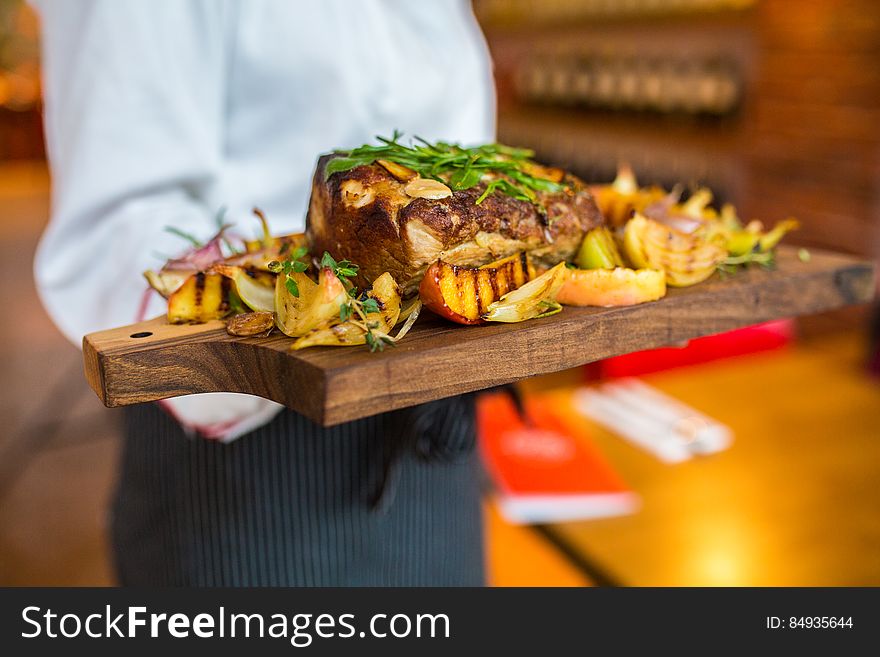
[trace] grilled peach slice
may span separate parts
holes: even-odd
[[[535,269],[526,253],[521,252],[479,268],[472,268],[453,265],[439,260],[429,267],[420,285],[419,294],[424,305],[437,314],[451,321],[463,324],[477,324],[485,322],[481,317],[488,309],[491,304],[535,277]]]
[[[604,307],[633,305],[659,299],[666,295],[666,272],[648,269],[635,270],[618,267],[614,269],[567,269],[565,281],[556,297],[557,301],[565,305],[582,306],[600,306]]]
[[[231,309],[229,300],[232,283],[229,279],[219,274],[211,274],[199,272],[191,275],[168,299],[168,319],[170,323],[202,323],[215,319],[219,319],[229,314]]]

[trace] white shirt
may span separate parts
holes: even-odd
[[[52,217],[38,249],[34,272],[43,303],[62,332],[77,345],[88,332],[135,322],[145,287],[142,271],[160,267],[166,257],[179,253],[187,245],[164,229],[170,225],[205,239],[214,232],[216,212],[223,206],[241,233],[258,234],[250,209],[257,205],[267,213],[274,233],[303,231],[312,171],[317,155],[338,148],[354,147],[399,128],[409,135],[467,143],[491,141],[494,134],[494,98],[488,52],[468,2],[461,0],[322,0],[316,3],[287,0],[34,0],[42,18],[45,125],[52,176]],[[167,405],[187,427],[200,426],[204,433],[229,440],[269,420],[281,407],[258,398],[224,393],[180,398]],[[150,316],[165,312],[162,300],[154,297]]]

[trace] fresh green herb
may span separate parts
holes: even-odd
[[[224,222],[227,210],[226,206],[221,206],[216,214],[214,219],[219,236],[220,234],[223,242],[229,252],[229,255],[235,255],[241,252],[225,237],[225,229],[230,226]]]
[[[394,340],[391,337],[384,334],[376,335],[369,329],[365,335],[365,342],[372,353],[378,351],[384,351],[386,346],[395,346]]]
[[[760,251],[758,244],[756,248],[750,252],[739,256],[731,256],[727,258],[718,265],[718,270],[723,274],[731,274],[735,272],[738,266],[745,266],[757,264],[766,269],[771,269],[775,268],[775,253],[772,251]]]
[[[337,262],[326,250],[323,255],[320,263],[322,268],[328,268],[348,287],[351,283],[346,279],[356,276],[359,269],[358,265],[354,264],[347,260]]]
[[[558,192],[565,189],[566,185],[533,175],[529,170],[534,164],[530,159],[534,154],[532,150],[512,148],[501,144],[490,144],[468,148],[444,142],[430,143],[418,137],[408,146],[399,142],[403,134],[396,130],[391,138],[378,136],[379,145],[364,145],[347,152],[341,152],[327,164],[325,171],[327,178],[334,173],[347,171],[358,166],[370,164],[380,159],[390,161],[412,169],[422,177],[438,180],[447,184],[454,190],[465,190],[478,185],[485,175],[497,176],[488,183],[485,190],[476,200],[476,204],[480,204],[491,194],[497,191],[517,199],[535,204],[544,213],[537,199],[536,192]]]
[[[235,289],[231,289],[229,293],[229,305],[234,315],[250,312],[250,309],[245,305]]]
[[[365,342],[371,352],[382,351],[387,346],[394,344],[394,340],[384,332],[379,330],[381,324],[368,316],[380,313],[382,309],[378,300],[366,294],[359,294],[357,288],[349,279],[357,275],[359,266],[347,260],[336,261],[329,253],[325,252],[320,261],[320,266],[331,270],[347,289],[348,299],[339,305],[339,317],[341,322],[350,322],[361,328],[365,334]],[[286,260],[267,263],[269,270],[286,277],[285,286],[292,296],[299,297],[299,288],[292,274],[305,272],[308,268],[308,263],[301,260],[308,255],[306,247],[296,247]]]
[[[191,243],[195,248],[200,248],[204,245],[202,242],[191,234],[176,227],[172,226],[166,226],[165,231],[184,239]]]
[[[377,300],[371,297],[368,297],[362,301],[362,307],[365,313],[369,314],[381,312]]]
[[[301,260],[309,254],[306,247],[300,246],[293,250],[290,254],[288,258],[283,261],[270,261],[267,266],[270,271],[285,277],[285,287],[291,295],[298,298],[300,293],[297,283],[291,274],[305,272],[310,264]]]
[[[368,316],[380,313],[382,309],[379,303],[376,299],[365,294],[356,295],[350,295],[348,301],[340,305],[340,320],[344,322],[349,321],[358,326],[365,332],[365,341],[371,352],[380,351],[388,344],[393,344],[393,340],[385,333],[378,330],[381,324]]]

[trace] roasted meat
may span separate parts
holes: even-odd
[[[574,256],[586,232],[603,221],[592,196],[582,181],[567,173],[563,179],[570,187],[562,192],[536,194],[546,211],[545,217],[535,204],[496,192],[488,195],[479,205],[475,202],[486,189],[485,182],[442,198],[414,198],[406,193],[407,181],[394,176],[387,168],[375,163],[325,176],[325,167],[332,156],[326,155],[319,160],[314,176],[307,226],[313,253],[320,254],[327,251],[337,259],[347,259],[360,265],[359,284],[366,285],[387,270],[406,294],[415,291],[427,267],[439,259],[454,265],[478,266],[520,251],[527,251],[536,264],[549,266]]]

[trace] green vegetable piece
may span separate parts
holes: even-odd
[[[612,269],[625,266],[623,260],[611,231],[606,227],[598,227],[589,231],[582,243],[576,258],[576,265],[582,269]]]

